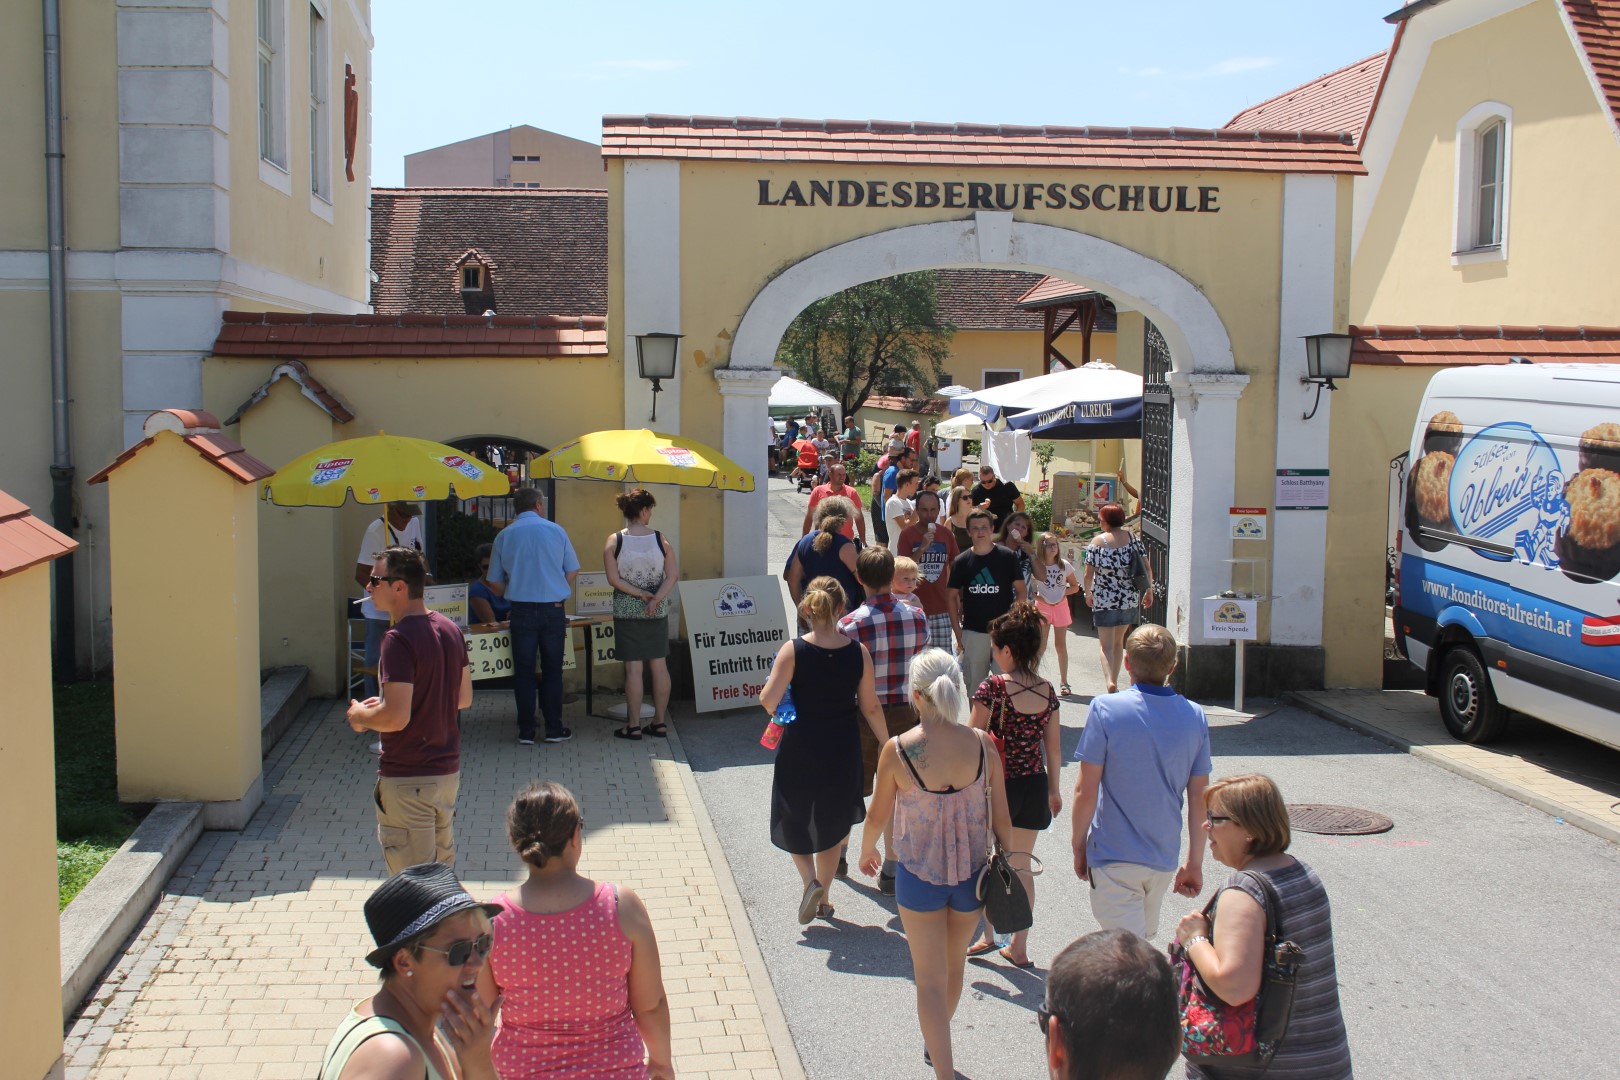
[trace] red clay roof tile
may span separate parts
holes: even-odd
[[[1620,5],[1620,0],[1564,0],[1564,7],[1599,83],[1599,90],[1616,122],[1620,122]]]
[[[1352,326],[1352,361],[1357,364],[1427,366],[1505,364],[1516,355],[1538,362],[1620,363],[1620,327],[1536,327],[1412,325],[1408,326],[1379,325],[1362,327]]]
[[[12,575],[75,550],[78,546],[77,542],[34,517],[26,505],[0,490],[0,577]]]
[[[1360,174],[1365,172],[1350,135],[1336,132],[1202,130],[1181,128],[1045,127],[814,120],[611,115],[604,117],[603,157],[713,158],[717,143],[736,150],[738,159],[873,162],[905,164],[995,164],[1061,168],[1169,168],[1220,171],[1306,172]]]
[[[327,319],[316,325],[308,315],[296,313],[225,313],[238,317],[224,319],[213,349],[214,355],[236,357],[273,357],[288,360],[372,357],[399,355],[450,357],[521,355],[535,357],[558,356],[563,343],[580,345],[585,355],[607,356],[606,317],[549,315],[511,316],[428,315],[350,316],[344,324]],[[497,348],[514,342],[521,351],[516,353]],[[256,324],[241,321],[242,315],[251,315]],[[334,396],[337,409],[349,412]],[[527,336],[514,336],[521,329]]]

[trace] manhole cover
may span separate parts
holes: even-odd
[[[1288,809],[1291,828],[1303,832],[1328,835],[1360,835],[1386,832],[1393,828],[1393,821],[1387,816],[1368,810],[1345,806],[1314,804],[1289,804]]]

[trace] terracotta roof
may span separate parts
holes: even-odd
[[[1564,6],[1598,82],[1600,92],[1616,122],[1620,124],[1620,0],[1564,0]]]
[[[516,315],[607,315],[607,192],[589,189],[435,188],[375,188],[372,193],[372,268],[378,278],[373,287],[374,308],[380,313],[480,314],[487,310]],[[463,293],[457,268],[471,255],[489,267],[485,290]]]
[[[287,378],[298,385],[302,394],[339,423],[347,423],[355,417],[352,411],[309,372],[308,367],[299,360],[290,360],[277,365],[268,377],[223,423],[228,426],[237,423],[242,415],[267,397],[271,386],[281,378]]]
[[[1506,364],[1515,355],[1542,362],[1620,363],[1620,327],[1488,326],[1351,326],[1353,364],[1432,366]]]
[[[76,542],[33,516],[28,506],[0,490],[0,577],[15,574],[73,551],[79,546]]]
[[[1300,129],[1318,131],[1346,131],[1358,142],[1365,127],[1382,78],[1389,52],[1381,51],[1237,113],[1224,127],[1228,130],[1279,129]]]
[[[689,116],[608,116],[604,116],[603,157],[820,162],[1142,169],[1159,168],[1237,171],[1362,174],[1366,171],[1348,135],[1336,133],[1289,131],[1237,131],[1179,128],[1027,126]]]
[[[604,356],[608,354],[605,316],[387,314],[383,315],[340,315],[227,311],[212,351],[217,356],[297,358],[446,357],[541,357]]]
[[[937,270],[939,285],[939,303],[941,316],[958,330],[1041,332],[1045,325],[1042,311],[1020,309],[1020,301],[1044,281],[1051,280],[1030,272],[967,268]],[[1099,332],[1116,332],[1115,315],[1110,307],[1098,313],[1095,330]],[[1080,287],[1068,283],[1071,290]]]
[[[1021,308],[1036,309],[1074,302],[1098,295],[1095,290],[1055,276],[1044,276],[1016,301]]]
[[[910,398],[894,395],[871,395],[859,407],[926,415],[936,415],[945,413],[947,401],[939,397],[917,398]]]
[[[143,430],[146,437],[126,450],[106,467],[88,479],[87,484],[104,483],[112,472],[134,457],[138,452],[151,444],[159,433],[167,431],[180,437],[206,460],[240,483],[251,484],[274,475],[275,470],[246,451],[241,445],[219,433],[219,421],[209,412],[198,410],[169,409],[156,411],[147,417]]]

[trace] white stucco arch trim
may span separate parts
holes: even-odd
[[[1151,318],[1164,335],[1177,371],[1222,374],[1236,371],[1229,335],[1213,305],[1194,284],[1168,266],[1127,247],[1078,231],[1014,220],[1010,212],[982,211],[967,219],[906,226],[856,238],[816,253],[783,270],[756,295],[742,318],[730,353],[731,368],[769,368],[790,321],[810,303],[861,283],[907,272],[954,267],[979,267],[1044,272],[1096,289]]]

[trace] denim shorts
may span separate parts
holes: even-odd
[[[896,865],[896,900],[899,906],[918,912],[934,912],[949,906],[954,911],[965,913],[978,911],[983,905],[975,894],[979,872],[977,868],[964,880],[954,885],[943,886],[923,881],[901,863]]]
[[[1131,625],[1137,616],[1135,611],[1123,609],[1094,609],[1092,613],[1093,625],[1098,628],[1124,626]]]

